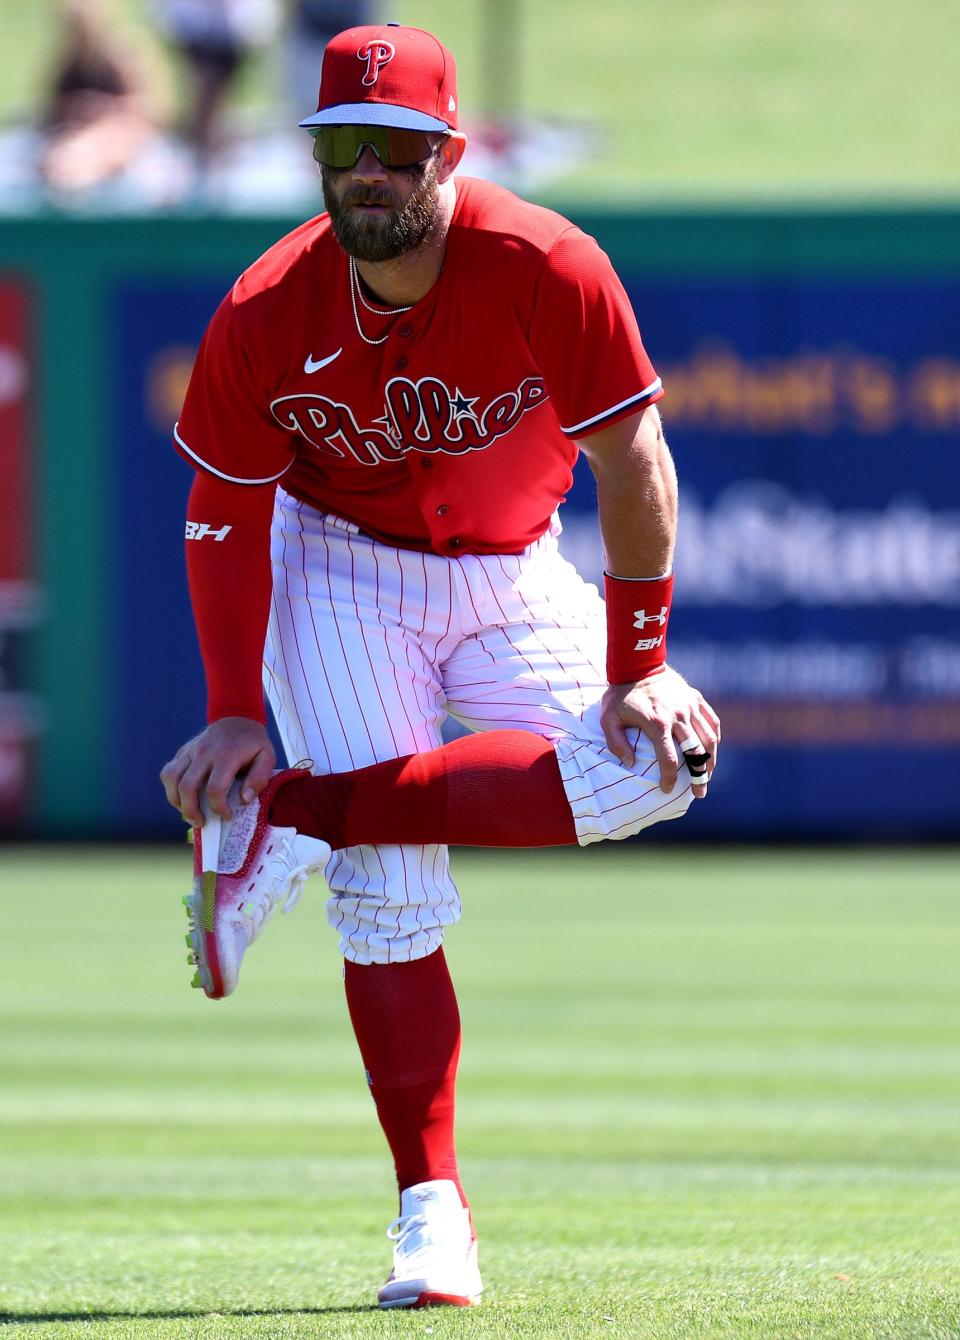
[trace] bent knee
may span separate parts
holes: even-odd
[[[682,817],[694,799],[688,772],[683,767],[673,788],[668,794],[660,788],[658,764],[653,754],[638,747],[636,764],[628,769],[604,746],[591,741],[564,739],[555,743],[562,778],[573,816],[579,844],[584,845],[603,840],[623,840],[657,823]]]

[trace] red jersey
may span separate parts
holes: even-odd
[[[179,449],[192,463],[225,480],[248,485],[280,480],[285,490],[312,506],[352,522],[368,534],[397,546],[448,554],[518,552],[541,535],[569,489],[579,439],[661,398],[661,383],[644,350],[629,300],[599,245],[564,218],[484,181],[459,177],[443,270],[430,292],[406,311],[383,308],[352,289],[348,260],[324,214],[282,238],[243,274],[216,312],[201,343],[175,437]]]

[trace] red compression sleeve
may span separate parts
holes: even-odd
[[[207,684],[207,715],[210,722],[230,715],[266,722],[261,676],[262,657],[271,596],[270,531],[275,485],[251,486],[233,484],[199,472],[190,491],[185,543],[188,583]]]
[[[344,976],[349,1012],[379,1117],[393,1154],[400,1191],[424,1180],[449,1179],[455,1182],[465,1205],[466,1201],[460,1181],[454,1143],[455,1087],[461,1037],[457,1000],[441,947],[426,957],[408,962],[361,965],[346,960]]]
[[[467,736],[422,753],[386,761],[351,772],[322,776],[296,777],[278,789],[270,809],[270,823],[324,839],[335,849],[362,844],[445,843],[474,846],[530,847],[577,844],[577,833],[552,743],[532,733],[505,729]]]

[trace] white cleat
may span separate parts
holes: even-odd
[[[192,985],[203,989],[209,998],[221,998],[235,991],[243,956],[278,906],[286,913],[296,904],[308,874],[324,869],[332,851],[326,842],[298,834],[294,828],[278,828],[266,821],[270,803],[279,786],[304,772],[300,769],[287,769],[274,774],[262,793],[246,806],[239,801],[240,784],[235,782],[227,798],[234,818],[227,820],[210,814],[205,795],[202,800],[205,823],[194,836],[194,889],[183,898],[190,922],[188,962],[197,966]]]
[[[402,1192],[400,1216],[388,1227],[387,1236],[394,1244],[394,1266],[390,1277],[378,1294],[380,1308],[417,1308],[433,1305],[470,1306],[478,1301],[483,1289],[477,1262],[477,1243],[472,1234],[469,1212],[462,1204],[455,1183],[449,1180],[433,1180],[416,1184]]]

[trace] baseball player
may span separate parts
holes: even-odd
[[[540,846],[623,838],[684,812],[706,789],[721,734],[714,710],[665,663],[677,486],[655,404],[663,394],[623,290],[599,246],[565,219],[485,182],[454,175],[464,153],[453,57],[431,33],[388,23],[341,32],[325,49],[317,113],[300,123],[311,133],[327,212],[286,235],[240,277],[213,317],[199,350],[175,439],[195,471],[185,535],[189,584],[208,685],[208,724],[161,771],[167,798],[195,828],[195,882],[187,901],[195,984],[215,998],[234,990],[243,954],[276,906],[291,907],[309,873],[323,871],[345,962],[347,1005],[401,1191],[392,1274],[378,1296],[383,1308],[474,1302],[482,1291],[473,1226],[454,1150],[454,1087],[461,1038],[457,1003],[442,951],[443,931],[460,916],[446,845]],[[580,447],[594,471],[607,567],[606,603],[557,552],[558,512]],[[277,771],[265,724],[264,688],[289,760],[311,764]],[[471,732],[443,745],[440,725],[449,714]]]

